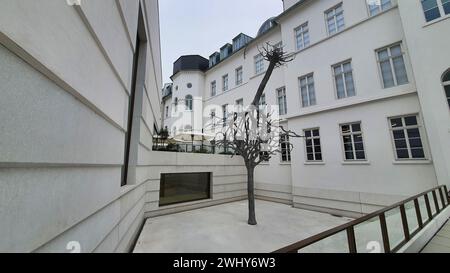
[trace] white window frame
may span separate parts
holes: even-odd
[[[185,100],[185,106],[187,111],[193,111],[193,109],[194,99],[192,95],[186,95]]]
[[[280,135],[280,162],[283,163],[291,163],[292,161],[292,156],[291,152],[290,139],[288,135]],[[286,160],[283,160],[283,157],[285,153]],[[285,146],[283,150],[283,145]]]
[[[254,57],[255,75],[257,75],[262,74],[265,70],[265,66],[264,59],[262,55],[263,54],[259,54]],[[257,69],[260,68],[259,70]]]
[[[238,67],[235,71],[236,82],[236,86],[238,86],[242,84],[243,84],[243,67],[242,66]]]
[[[225,104],[223,105],[222,106],[222,117],[223,127],[226,127],[226,125],[228,117],[228,108],[229,104]]]
[[[242,98],[237,100],[236,101],[236,111],[239,112],[239,113],[244,111],[244,99]]]
[[[223,75],[222,78],[222,83],[223,87],[222,85],[223,89],[222,87],[223,92],[225,92],[229,90],[229,75],[227,74],[225,75]]]
[[[304,108],[305,108],[317,105],[317,99],[315,89],[314,73],[310,73],[310,74],[305,75],[298,78],[299,89],[300,93],[300,100],[301,98],[300,105]],[[306,89],[308,105],[304,105],[303,102],[302,89],[302,85],[301,83],[303,79],[306,79]],[[310,94],[310,89],[309,91],[310,85],[309,79],[312,78],[313,89],[315,100],[314,104],[312,104]]]
[[[300,50],[304,49],[310,46],[310,38],[309,27],[308,22],[305,22],[305,23],[301,25],[294,29],[294,33],[296,48],[297,51]],[[302,38],[302,44],[303,45],[299,46],[298,41],[299,41],[298,37],[301,36]],[[308,37],[308,41],[309,42],[305,43],[305,38],[306,34]]]
[[[365,140],[362,123],[361,121],[357,121],[355,122],[351,122],[339,124],[339,129],[340,135],[344,162],[368,162],[367,147],[365,143]],[[354,135],[358,135],[356,134],[361,134],[363,147],[364,149],[364,154],[365,158],[363,159],[357,159],[356,153],[357,153],[355,146]],[[352,150],[354,159],[347,159],[346,157],[346,153],[344,140],[344,136],[351,136],[352,146]],[[354,132],[353,129],[352,125],[356,125],[354,124],[359,124],[361,129],[362,130],[358,132]],[[349,126],[351,130],[351,132],[347,133],[343,133],[342,127],[344,126]]]
[[[388,0],[389,2],[389,6],[383,9],[383,5],[382,7],[381,2],[383,0],[366,0],[366,3],[369,17],[372,17],[382,13],[386,11],[391,9],[391,8],[395,6],[395,3],[392,1],[394,0]],[[381,4],[377,5],[377,12],[373,14],[371,14],[371,11],[369,2],[371,2],[372,1],[376,1],[380,3]]]
[[[276,90],[277,100],[278,105],[279,109],[279,114],[280,116],[287,115],[288,111],[287,104],[287,96],[286,87],[281,87]],[[281,111],[282,109],[280,106],[281,106],[281,100],[280,102],[281,97],[284,97],[283,105],[283,109],[285,111]],[[283,92],[283,96],[280,96],[280,92]]]
[[[428,149],[426,135],[424,130],[423,123],[421,117],[418,113],[412,113],[414,114],[409,114],[391,117],[388,117],[388,124],[390,133],[394,156],[396,162],[415,161],[426,161],[430,160],[429,151]],[[422,143],[422,147],[424,154],[424,158],[412,158],[412,149],[410,146],[409,137],[407,133],[407,129],[418,129],[420,134],[420,138]],[[407,146],[408,154],[409,158],[398,158],[397,149],[394,136],[394,131],[398,131],[403,130],[405,135],[405,139]],[[417,125],[409,126],[405,126],[405,117],[415,116],[417,120]],[[402,119],[403,125],[402,127],[398,127],[394,128],[392,126],[391,119]]]
[[[323,154],[322,143],[321,139],[320,128],[310,128],[312,129],[307,129],[303,130],[303,133],[305,137],[304,139],[305,157],[305,162],[309,163],[316,162],[324,162],[323,158],[324,158]],[[320,140],[320,147],[321,151],[320,153],[322,157],[321,161],[317,159],[316,156],[317,153],[315,149],[314,140],[315,140],[318,139]],[[309,160],[308,157],[308,149],[307,140],[312,140],[313,155],[314,159],[313,160]],[[314,131],[317,130],[319,131],[319,136],[314,136],[313,131]],[[307,131],[311,132],[311,137],[306,137],[306,132],[309,132]]]
[[[442,0],[436,0],[440,15],[438,18],[428,21],[427,20],[425,13],[425,12],[429,10],[424,10],[423,7],[422,1],[420,1],[420,4],[423,16],[424,19],[427,24],[430,23],[434,22],[443,18],[445,18],[450,17],[450,13],[448,14],[446,14],[444,9]]]
[[[343,2],[340,2],[340,3],[325,11],[324,14],[325,21],[325,25],[327,32],[328,36],[336,35],[346,29],[345,17],[343,5]],[[338,7],[342,7],[342,13],[344,20],[344,24],[342,29],[340,30],[338,30],[337,19],[336,9],[340,8]],[[328,23],[328,14],[332,12],[334,12],[334,23],[336,27],[336,31],[334,33],[330,33],[330,31]]]
[[[393,44],[392,44],[382,48],[376,50],[375,52],[377,60],[378,67],[378,71],[380,76],[381,84],[383,88],[384,89],[391,88],[399,86],[397,79],[397,72],[394,65],[393,60],[394,57],[398,57],[400,56],[395,56],[393,57],[391,53],[391,48],[395,46],[400,46],[401,51],[401,55],[403,59],[403,63],[405,67],[405,71],[407,79],[407,82],[400,85],[405,85],[410,83],[410,78],[408,68],[406,61],[406,52],[404,51],[403,44],[402,42],[398,42]],[[385,50],[389,51],[388,52],[390,65],[391,67],[392,74],[394,81],[394,86],[388,87],[385,86],[385,84],[383,76],[383,72],[381,66],[381,61],[379,57],[379,52],[380,52]]]
[[[357,91],[356,87],[355,74],[354,72],[352,59],[349,59],[342,62],[336,64],[331,66],[334,85],[335,93],[335,98],[339,100],[344,99],[345,99],[358,96],[357,95]],[[342,77],[344,77],[344,81],[345,97],[339,99],[337,82],[336,80],[335,67],[339,67],[337,66],[341,66],[342,70],[342,74],[341,72]],[[354,90],[354,95],[349,97],[348,92],[347,83],[345,79],[344,65],[348,63],[350,63]]]
[[[213,97],[217,95],[217,83],[216,81],[212,81],[211,84],[211,97]]]

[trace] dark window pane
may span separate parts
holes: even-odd
[[[161,174],[160,201],[160,205],[162,206],[186,202],[201,200],[210,198],[210,188],[211,184],[210,181],[211,173],[185,173],[181,174]]]
[[[354,142],[363,142],[363,140],[362,135],[355,135],[353,136]]]
[[[443,5],[444,10],[445,14],[450,14],[450,1],[444,4]]]
[[[420,133],[418,128],[414,128],[416,129],[408,129],[407,131],[409,139],[410,138],[420,138]]]
[[[417,117],[415,116],[411,116],[409,117],[405,117],[405,122],[406,126],[411,126],[419,124],[417,122]]]
[[[355,143],[355,150],[358,151],[363,151],[364,150],[364,146],[363,143]]]
[[[344,144],[344,150],[347,151],[353,151],[353,147],[352,144]]]
[[[362,160],[365,159],[365,153],[363,152],[356,152],[356,157],[358,160]]]
[[[310,136],[311,138],[311,131],[306,131],[305,134],[305,136],[309,138]]]
[[[429,22],[436,19],[441,17],[440,13],[439,8],[435,7],[437,8],[434,8],[425,12],[426,21]]]
[[[313,148],[311,147],[307,147],[307,153],[313,153]]]
[[[410,144],[410,147],[413,148],[421,148],[423,147],[422,142],[420,138],[413,138],[415,139],[411,139],[409,140]]]
[[[397,157],[400,159],[405,159],[409,158],[409,154],[407,149],[397,149]]]
[[[412,156],[412,157],[417,159],[418,158],[425,158],[425,155],[423,149],[419,148],[421,149],[413,149],[411,150]]]
[[[359,124],[353,124],[352,127],[353,132],[360,132],[361,130],[361,125]]]
[[[316,160],[321,161],[322,159],[322,154],[321,153],[317,153],[316,156]]]
[[[313,133],[313,135],[318,137],[319,135],[320,137],[319,130],[314,130]]]
[[[395,128],[402,127],[403,125],[402,119],[400,118],[396,119],[391,119],[391,124],[393,128]]]
[[[443,82],[450,82],[450,72],[447,72],[445,76],[443,78]]]
[[[351,143],[352,141],[352,140],[351,136],[344,136],[343,139],[344,143]]]
[[[353,152],[346,152],[345,155],[346,159],[349,160],[354,160],[354,156]]]
[[[393,131],[394,139],[405,139],[405,135],[404,130],[396,130],[398,131]]]
[[[346,134],[344,133],[350,133],[350,126],[346,125],[345,125],[343,126],[342,127],[342,133]]]
[[[314,145],[320,145],[321,143],[320,139],[314,139]]]
[[[399,149],[407,149],[407,144],[406,140],[396,140],[395,143],[396,148]]]
[[[307,154],[307,157],[308,161],[313,161],[314,159],[314,155],[312,154]]]
[[[314,148],[316,153],[320,153],[321,151],[321,146],[315,146]]]

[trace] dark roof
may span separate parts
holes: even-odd
[[[178,60],[174,62],[173,69],[173,73],[172,77],[178,73],[178,72],[188,70],[196,70],[203,71],[203,72],[207,70],[209,66],[209,60],[199,55],[187,55],[185,56],[181,56]]]

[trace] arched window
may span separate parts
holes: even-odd
[[[187,95],[185,99],[186,110],[192,111],[193,109],[193,97],[191,95]]]
[[[445,93],[449,107],[450,107],[450,68],[444,75],[442,79],[444,88],[445,89]]]

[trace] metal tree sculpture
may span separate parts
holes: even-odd
[[[223,131],[217,134],[215,142],[217,146],[222,147],[226,150],[232,151],[234,155],[241,156],[244,160],[247,171],[249,211],[248,225],[257,225],[255,209],[255,195],[254,174],[255,168],[263,162],[268,161],[274,155],[281,153],[280,148],[282,144],[286,145],[291,151],[292,147],[287,141],[283,142],[283,136],[301,137],[296,134],[286,130],[279,125],[279,120],[275,116],[277,113],[276,109],[272,111],[270,107],[259,107],[261,98],[272,74],[275,69],[293,60],[293,55],[286,54],[281,47],[275,47],[267,43],[260,51],[264,59],[269,62],[269,66],[252,102],[245,111],[233,111],[229,118],[224,118],[224,127]]]

